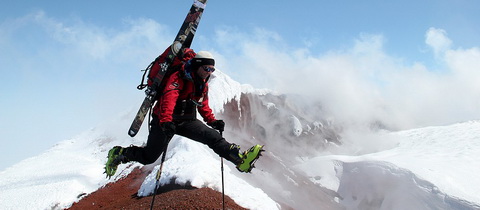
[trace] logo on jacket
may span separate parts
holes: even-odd
[[[174,82],[169,85],[169,89],[175,89],[179,87],[179,84],[175,82]]]

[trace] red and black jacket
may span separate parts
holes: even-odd
[[[165,87],[153,110],[154,115],[158,116],[160,123],[165,122],[188,120],[192,120],[196,119],[197,109],[205,122],[210,123],[216,120],[214,115],[208,103],[208,82],[202,81],[195,81],[195,73],[193,72],[185,71],[185,65],[183,65],[181,70],[174,73],[166,80]]]

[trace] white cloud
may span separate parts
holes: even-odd
[[[439,56],[443,53],[451,48],[452,42],[447,36],[447,34],[445,30],[431,27],[432,28],[429,28],[425,35],[426,39],[426,44],[432,48],[436,56]]]
[[[452,43],[443,29],[430,28],[427,33],[426,42],[432,47],[440,65],[445,65],[445,71],[439,71],[430,66],[425,66],[421,60],[414,63],[406,63],[402,58],[389,55],[384,49],[385,39],[382,35],[362,34],[355,40],[354,45],[346,49],[332,50],[319,55],[312,54],[309,49],[300,47],[292,48],[274,33],[236,32],[234,36],[228,36],[232,32],[225,29],[217,34],[218,48],[223,60],[226,64],[219,63],[224,71],[243,82],[250,83],[256,87],[264,87],[271,88],[283,93],[297,93],[307,95],[312,99],[321,101],[323,108],[337,120],[346,123],[366,125],[375,121],[380,121],[392,128],[402,129],[422,126],[446,124],[473,119],[480,119],[479,99],[480,88],[476,79],[480,71],[480,54],[478,48],[466,49],[452,49]],[[227,45],[218,40],[229,40]],[[221,49],[228,45],[228,50]],[[265,36],[272,33],[271,37]]]

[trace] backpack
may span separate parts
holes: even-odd
[[[144,71],[142,79],[141,84],[137,86],[137,89],[141,90],[146,87],[150,87],[153,83],[155,78],[161,69],[161,64],[167,60],[167,56],[171,50],[169,46],[166,50],[153,61],[150,64]],[[192,49],[188,48],[184,48],[182,52],[179,53],[174,59],[169,67],[165,73],[164,77],[156,91],[159,93],[163,92],[163,89],[165,85],[166,79],[172,74],[182,69],[182,66],[189,60],[195,57],[196,53]],[[148,73],[147,79],[147,83],[144,84],[146,74]],[[162,94],[157,94],[160,95]]]

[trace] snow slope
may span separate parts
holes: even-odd
[[[384,141],[395,141],[399,143],[391,149],[359,156],[332,155],[317,157],[296,166],[319,185],[325,186],[338,192],[343,199],[339,201],[349,209],[480,209],[480,181],[477,177],[479,170],[477,166],[480,161],[478,154],[480,150],[480,121],[472,121],[448,126],[430,127],[398,132],[379,134]],[[318,168],[310,167],[317,164]]]
[[[77,200],[80,194],[93,192],[110,181],[105,178],[103,166],[108,149],[117,144],[129,145],[133,141],[126,137],[126,131],[118,132],[125,126],[115,127],[127,121],[120,120],[106,123],[83,133],[71,139],[60,142],[42,154],[22,161],[8,168],[0,173],[0,209],[48,209],[56,207],[61,208],[67,207]],[[133,167],[122,172],[128,174]]]

